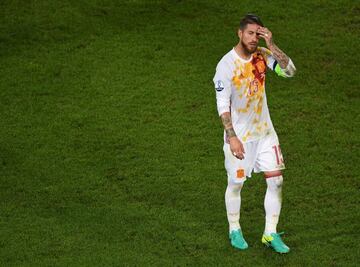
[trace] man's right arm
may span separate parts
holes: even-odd
[[[230,112],[225,112],[220,116],[225,132],[230,144],[230,149],[234,156],[240,159],[244,159],[244,156],[245,152],[243,146],[243,145],[238,138],[233,128]]]
[[[244,149],[242,144],[238,138],[234,130],[232,123],[230,108],[231,88],[231,79],[229,74],[232,73],[224,62],[220,62],[217,67],[215,76],[214,81],[216,92],[217,109],[223,125],[225,131],[230,144],[230,149],[233,155],[240,159],[244,159]]]

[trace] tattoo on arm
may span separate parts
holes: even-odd
[[[272,42],[270,47],[269,48],[271,52],[272,52],[274,57],[279,64],[282,69],[285,69],[287,66],[289,62],[289,57],[281,50],[276,46],[274,42]]]
[[[231,120],[231,116],[229,112],[226,112],[221,115],[221,119],[225,130],[226,134],[229,138],[235,136],[236,136],[236,134],[233,128],[232,122]]]
[[[236,134],[233,128],[228,128],[230,129],[226,129],[225,131],[228,138],[236,136]]]
[[[221,118],[223,125],[225,129],[229,127],[229,125],[230,127],[232,123],[231,120],[230,113],[225,113],[223,114],[222,114]]]

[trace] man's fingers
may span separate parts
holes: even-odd
[[[259,36],[264,38],[269,36],[269,34],[267,33],[260,33],[258,34]]]
[[[230,149],[233,156],[239,159],[244,159],[244,156],[245,152],[243,144],[237,139],[232,139],[234,140],[229,140],[234,142],[230,142]]]
[[[240,159],[240,160],[244,159],[244,155],[242,153],[238,153],[236,157]]]
[[[263,38],[268,37],[269,37],[271,33],[268,29],[263,27],[259,27],[259,29],[257,31],[258,35]]]
[[[258,35],[259,37],[264,39],[268,37],[269,36],[263,33],[258,33]]]
[[[268,28],[264,27],[259,27],[258,31],[266,33],[270,32]]]
[[[234,156],[240,159],[244,159],[244,152],[240,151],[236,151],[238,152],[234,152]]]
[[[243,144],[241,144],[240,150],[244,155],[245,153],[245,152]]]
[[[236,151],[238,152],[233,152],[233,155],[237,158],[241,160],[244,159],[244,153],[240,151]]]

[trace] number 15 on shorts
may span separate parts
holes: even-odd
[[[277,165],[282,165],[284,162],[280,147],[280,145],[276,145],[272,147],[275,153],[276,157]]]

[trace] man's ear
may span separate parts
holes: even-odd
[[[240,29],[239,28],[237,33],[240,40],[241,40],[242,36],[242,30]]]

